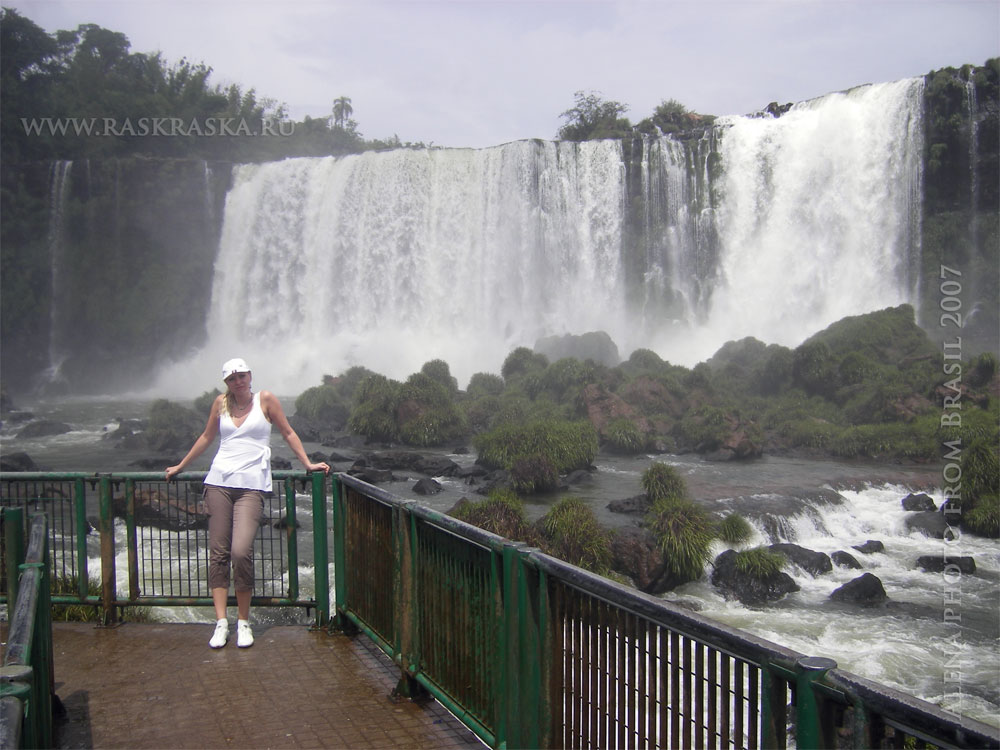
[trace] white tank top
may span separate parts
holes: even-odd
[[[253,395],[253,404],[250,412],[240,426],[236,426],[228,413],[221,414],[219,423],[220,445],[204,483],[219,486],[258,490],[270,493],[272,489],[270,437],[271,425],[267,420],[260,404],[260,393]]]

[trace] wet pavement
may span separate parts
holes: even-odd
[[[54,623],[55,690],[63,711],[54,728],[57,748],[485,748],[475,735],[434,700],[414,701],[393,695],[400,670],[366,638],[314,631],[303,625],[255,625],[255,644],[246,650],[236,647],[234,627],[228,645],[215,651],[207,646],[214,626],[201,624],[127,623],[114,628],[99,628],[90,623]]]

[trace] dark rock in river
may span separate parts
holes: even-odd
[[[72,431],[72,427],[64,423],[51,420],[38,420],[28,424],[19,431],[16,436],[17,439],[46,437],[64,434]]]
[[[770,550],[784,554],[790,561],[809,573],[814,577],[832,571],[832,564],[829,554],[813,551],[795,544],[788,543],[770,544]]]
[[[423,454],[414,452],[393,450],[395,451],[373,452],[365,453],[365,460],[368,466],[379,469],[419,471],[417,464],[424,460]]]
[[[651,532],[644,528],[633,526],[619,529],[612,539],[611,550],[612,559],[611,568],[631,578],[638,590],[655,595],[661,594],[691,580],[679,577],[669,570],[664,556]]]
[[[199,494],[195,500],[170,495],[170,490],[139,490],[135,491],[134,498],[136,523],[172,531],[181,531],[208,528],[208,518],[205,505]],[[112,498],[113,509],[116,516],[125,517],[127,509],[125,498],[121,496]]]
[[[432,457],[422,458],[413,464],[415,470],[433,477],[436,476],[453,476],[459,470],[459,465],[452,460],[445,457]]]
[[[434,479],[425,477],[416,481],[412,488],[413,491],[421,495],[431,495],[436,494],[442,491],[442,485]]]
[[[930,556],[920,556],[917,561],[917,566],[926,572],[935,573],[947,572],[947,574],[964,574],[971,575],[976,573],[976,565],[974,559],[969,556],[963,556],[957,557],[941,555],[932,555]]]
[[[37,471],[38,468],[27,452],[17,452],[0,456],[0,471],[24,472]]]
[[[911,493],[902,499],[901,503],[904,511],[936,511],[937,507],[932,498],[925,493],[915,494]]]
[[[733,550],[726,550],[715,559],[710,582],[728,598],[734,598],[748,606],[758,606],[780,599],[789,593],[795,592],[800,588],[789,575],[781,571],[765,576],[758,576],[739,570],[735,564],[739,554]]]
[[[852,548],[864,554],[883,553],[885,550],[884,545],[881,541],[875,540],[867,540],[863,545],[853,545]]]
[[[628,498],[611,501],[607,505],[608,510],[615,513],[645,515],[649,510],[651,506],[651,502],[646,494],[641,494]]]
[[[943,539],[949,526],[943,514],[939,512],[925,511],[916,513],[906,519],[905,523],[908,530],[917,530],[930,537],[934,538]]]
[[[868,607],[878,605],[887,601],[888,597],[880,579],[870,573],[866,573],[836,589],[830,596],[831,600]]]
[[[474,491],[478,494],[483,495],[489,495],[492,491],[497,490],[512,489],[512,480],[509,472],[502,469],[497,469],[487,474],[482,477],[482,484]]]
[[[831,556],[832,562],[838,566],[853,569],[862,569],[863,567],[856,558],[847,552],[838,550],[832,553]]]

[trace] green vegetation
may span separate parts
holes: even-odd
[[[710,546],[714,538],[714,526],[708,513],[691,501],[667,497],[655,500],[646,518],[646,524],[656,539],[670,571],[681,579],[694,580],[701,576],[705,566],[710,560]]]
[[[473,502],[464,499],[451,511],[452,515],[460,520],[511,540],[523,541],[536,546],[540,539],[534,528],[525,520],[524,503],[512,490],[493,490],[484,501]]]
[[[568,496],[560,500],[541,520],[542,533],[545,541],[543,547],[544,551],[572,564],[602,575],[607,574],[611,565],[610,532],[601,526],[590,507],[578,497]]]
[[[780,572],[787,562],[785,556],[777,552],[772,551],[765,547],[756,547],[752,549],[737,551],[735,561],[736,569],[740,572],[758,579],[767,578]]]
[[[749,540],[753,533],[753,529],[747,520],[742,516],[735,513],[731,513],[724,518],[717,526],[717,537],[726,543],[734,546],[743,544]]]
[[[676,468],[661,462],[655,462],[644,471],[641,478],[641,484],[647,496],[651,502],[677,500],[686,499],[687,493],[686,485]]]

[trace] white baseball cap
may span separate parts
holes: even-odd
[[[224,380],[236,373],[244,373],[252,371],[243,358],[234,358],[225,362],[222,367],[222,376]]]

